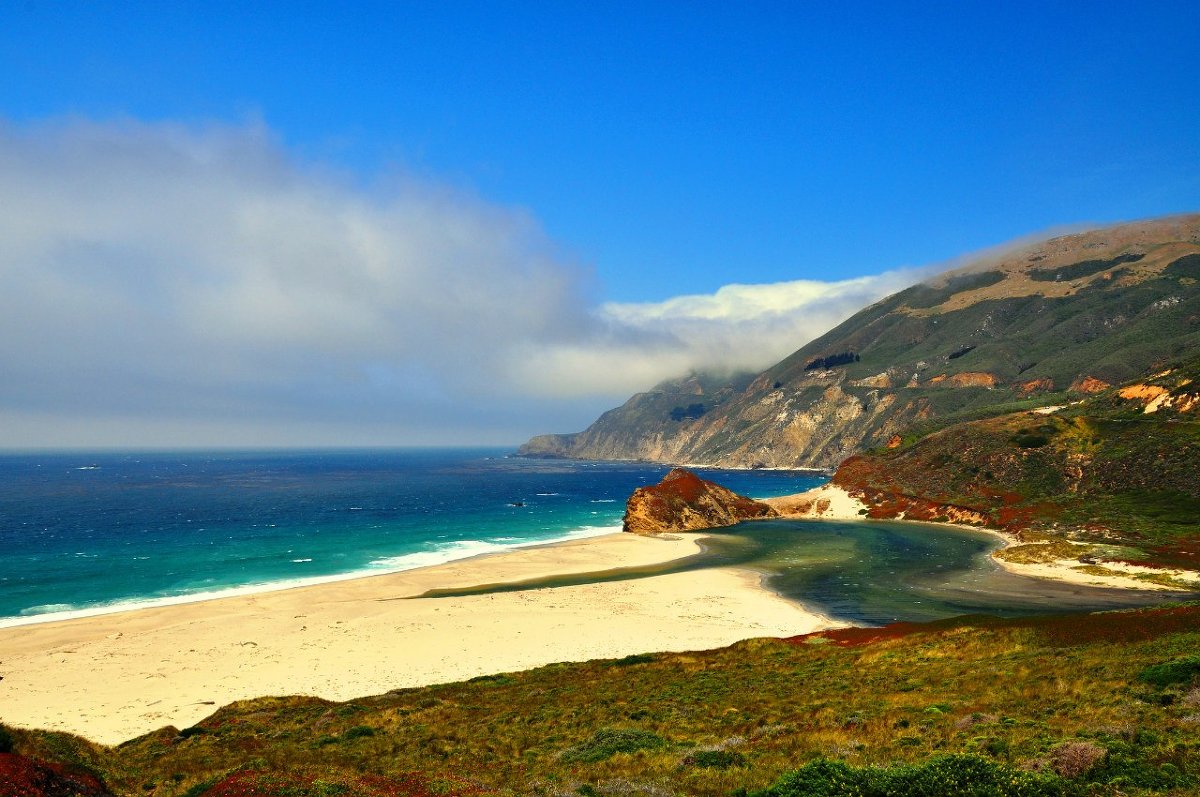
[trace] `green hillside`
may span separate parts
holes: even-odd
[[[880,448],[844,462],[833,481],[865,499],[873,517],[942,518],[965,511],[981,523],[1013,532],[1032,545],[1013,548],[1003,554],[1021,561],[1021,557],[1075,559],[1101,571],[1106,561],[1200,570],[1200,358],[1184,364],[1048,413],[1018,412],[987,419],[948,425],[934,422],[912,429],[891,448]]]
[[[754,640],[709,652],[648,654],[474,679],[468,682],[397,691],[340,704],[309,698],[267,698],[228,705],[191,729],[164,729],[109,750],[60,734],[18,731],[0,734],[0,747],[99,776],[116,795],[431,795],[520,794],[553,795],[1060,795],[1195,794],[1200,787],[1200,606],[1064,617],[1005,620],[962,618],[929,624],[841,630],[790,640]],[[25,758],[0,755],[0,774],[18,772]],[[10,783],[0,794],[26,794]]]
[[[675,417],[667,405],[679,402],[668,383],[608,413],[583,433],[534,438],[522,453],[748,467],[835,467],[846,457],[882,443],[916,423],[932,419],[966,419],[1086,395],[1200,351],[1200,216],[1193,215],[1129,224],[1048,240],[980,261],[898,293],[867,308],[744,384],[726,382],[709,389],[722,394],[700,417]]]

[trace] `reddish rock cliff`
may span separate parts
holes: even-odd
[[[629,498],[624,519],[624,531],[645,534],[669,531],[698,530],[733,525],[744,520],[776,516],[777,512],[766,504],[735,493],[713,482],[705,480],[682,468],[674,468],[657,485],[639,488]]]

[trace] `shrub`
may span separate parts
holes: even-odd
[[[13,737],[6,727],[0,726],[0,753],[9,753],[13,752],[15,742]]]
[[[355,726],[350,728],[342,734],[342,739],[346,741],[375,736],[376,732],[374,728],[367,726]]]
[[[701,768],[726,769],[733,767],[741,767],[746,766],[747,762],[744,755],[736,751],[720,750],[704,750],[690,754],[683,759],[683,765]]]
[[[968,729],[978,725],[991,724],[995,723],[997,719],[995,715],[979,712],[975,712],[957,720],[953,726],[957,729]]]
[[[1065,778],[1077,778],[1094,770],[1107,756],[1107,749],[1090,742],[1080,741],[1061,744],[1052,750],[1050,756],[1050,764],[1054,772]]]
[[[499,686],[510,685],[516,683],[516,679],[507,674],[492,674],[478,676],[468,679],[467,683]]]
[[[1169,264],[1163,272],[1173,276],[1179,276],[1195,278],[1200,278],[1200,255],[1190,254],[1177,259]]]
[[[179,738],[188,738],[206,733],[204,728],[197,726],[190,726],[192,727],[185,728],[179,732]]]
[[[1126,253],[1104,261],[1099,259],[1083,261],[1056,268],[1047,268],[1033,269],[1028,272],[1029,278],[1036,281],[1068,281],[1085,277],[1107,270],[1125,263],[1135,262],[1142,259],[1145,255],[1141,253]]]
[[[222,779],[218,777],[214,777],[194,785],[184,792],[183,797],[200,797],[210,790]]]
[[[1022,431],[1012,437],[1012,442],[1022,449],[1033,449],[1042,447],[1049,443],[1049,438],[1043,434],[1032,432]]]
[[[857,362],[861,360],[860,356],[851,351],[849,351],[822,357],[818,357],[808,362],[805,366],[805,370],[823,369],[827,369],[846,364]]]
[[[1200,656],[1190,656],[1162,663],[1144,668],[1138,675],[1138,680],[1159,687],[1166,687],[1191,681],[1200,675]]]
[[[593,763],[605,760],[619,753],[631,753],[646,749],[657,749],[667,745],[667,741],[653,732],[634,729],[601,729],[594,734],[591,739],[562,753],[561,760],[565,762]]]
[[[866,778],[863,770],[852,768],[843,762],[818,759],[806,764],[799,769],[784,775],[772,786],[765,790],[753,793],[750,797],[836,797],[840,795],[850,795],[865,794]]]
[[[1058,777],[1025,772],[998,764],[980,756],[959,754],[936,756],[923,763],[885,768],[853,768],[844,763],[820,759],[784,776],[769,789],[756,793],[754,797],[900,797],[927,797],[931,795],[954,795],[962,797],[1056,797],[1072,793],[1070,785]]]
[[[953,754],[938,756],[920,764],[896,767],[879,771],[866,793],[899,797],[923,795],[958,795],[962,797],[1000,797],[1008,795],[1024,797],[1050,797],[1069,793],[1064,782],[1056,777],[1023,772],[976,755]]]
[[[642,653],[640,654],[632,654],[612,661],[610,666],[621,667],[654,662],[656,657],[652,654]]]
[[[1195,786],[1196,779],[1169,763],[1160,764],[1129,754],[1114,754],[1111,750],[1105,762],[1088,773],[1086,780],[1090,782],[1157,790]]]
[[[701,403],[693,403],[686,407],[676,406],[670,411],[669,416],[673,421],[679,422],[685,419],[696,419],[702,417],[707,411],[705,406]]]

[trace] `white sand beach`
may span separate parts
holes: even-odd
[[[271,592],[0,629],[0,719],[9,724],[73,732],[112,745],[167,725],[186,728],[231,701],[269,695],[304,694],[338,700],[559,662],[622,656],[640,652],[708,649],[751,637],[796,635],[839,625],[762,587],[757,573],[733,569],[710,569],[633,580],[462,597],[403,600],[434,588],[458,587],[669,561],[697,551],[697,537],[614,534],[478,557],[422,569]]]

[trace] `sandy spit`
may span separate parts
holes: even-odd
[[[625,581],[454,598],[402,600],[434,588],[458,587],[669,561],[696,552],[699,537],[646,537],[620,533],[489,555],[416,570],[272,592],[0,629],[0,719],[11,725],[69,731],[111,745],[165,726],[188,727],[231,701],[269,695],[307,694],[337,700],[561,662],[617,657],[640,652],[709,649],[750,637],[795,635],[841,625],[763,588],[758,573],[733,569],[713,569]]]

